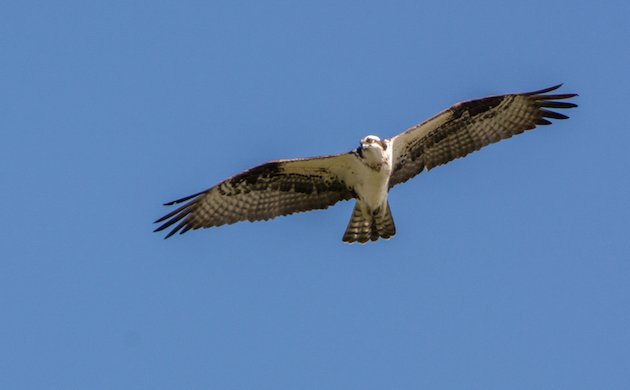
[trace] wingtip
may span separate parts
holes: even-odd
[[[178,230],[174,229],[170,231],[164,238],[165,241],[167,239],[174,235],[177,231]]]
[[[557,112],[543,109],[540,109],[540,113],[543,117],[561,120],[570,118],[568,116]]]
[[[162,225],[153,230],[153,233],[158,233],[164,230],[166,226]],[[162,239],[166,239],[169,238],[172,234],[172,232],[168,234]]]
[[[564,85],[564,83],[560,83],[550,87],[534,91],[526,93],[526,95],[532,96],[533,95],[538,95],[550,92],[558,89]]]
[[[200,192],[199,192],[185,197],[168,202],[163,204],[165,206],[170,206],[184,202],[192,199],[208,192],[210,190],[205,190]]]
[[[165,224],[159,226],[153,230],[154,233],[158,233],[162,231],[166,228]],[[158,222],[153,222],[156,223]]]

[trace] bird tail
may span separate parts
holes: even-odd
[[[342,240],[348,243],[355,243],[353,242],[365,243],[370,240],[375,241],[380,238],[387,239],[395,235],[396,231],[395,225],[392,217],[390,208],[387,202],[384,207],[380,207],[375,210],[371,210],[359,199],[355,205],[352,215]]]

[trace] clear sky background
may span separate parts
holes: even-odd
[[[627,1],[576,2],[370,1],[4,1],[0,9],[0,180],[0,248],[0,389],[629,389],[630,385],[630,197],[628,108],[630,87],[630,9]],[[151,222],[170,210],[160,204],[204,189],[235,173],[270,159],[311,156],[351,151],[367,133],[389,137],[459,101],[490,95],[539,89],[564,81],[562,92],[580,93],[570,119],[512,138],[422,175],[390,192],[390,201],[399,234],[392,240],[361,246],[340,243],[353,206],[347,201],[325,211],[193,232],[164,241]]]

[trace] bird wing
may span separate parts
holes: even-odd
[[[559,88],[561,84],[549,88],[526,93],[499,95],[458,103],[424,122],[409,129],[391,139],[393,146],[394,165],[389,184],[390,188],[415,176],[421,172],[465,156],[485,146],[534,128],[538,125],[548,125],[552,123],[546,118],[566,120],[567,116],[547,109],[550,108],[563,109],[577,107],[574,103],[557,101],[577,96],[577,94],[546,94]]]
[[[343,154],[302,159],[280,160],[268,162],[245,171],[223,181],[208,190],[165,204],[166,206],[187,202],[183,205],[154,222],[162,224],[155,231],[161,231],[177,223],[165,237],[165,239],[178,232],[182,234],[189,230],[224,225],[246,220],[251,221],[268,220],[278,216],[318,209],[324,209],[342,200],[346,200],[356,197],[354,190],[356,168],[358,161],[354,152]]]

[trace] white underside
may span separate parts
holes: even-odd
[[[389,177],[391,173],[391,148],[388,148],[390,153],[383,153],[381,148],[372,150],[365,150],[364,153],[365,158],[368,163],[382,163],[381,169],[377,171],[366,165],[361,166],[356,178],[355,190],[360,200],[371,210],[375,210],[380,207],[385,205],[387,201],[388,191],[388,185]]]
[[[358,181],[355,188],[358,197],[372,210],[376,209],[387,201],[388,189],[388,179],[389,175],[388,172],[376,172],[366,167],[364,172],[359,173]]]

